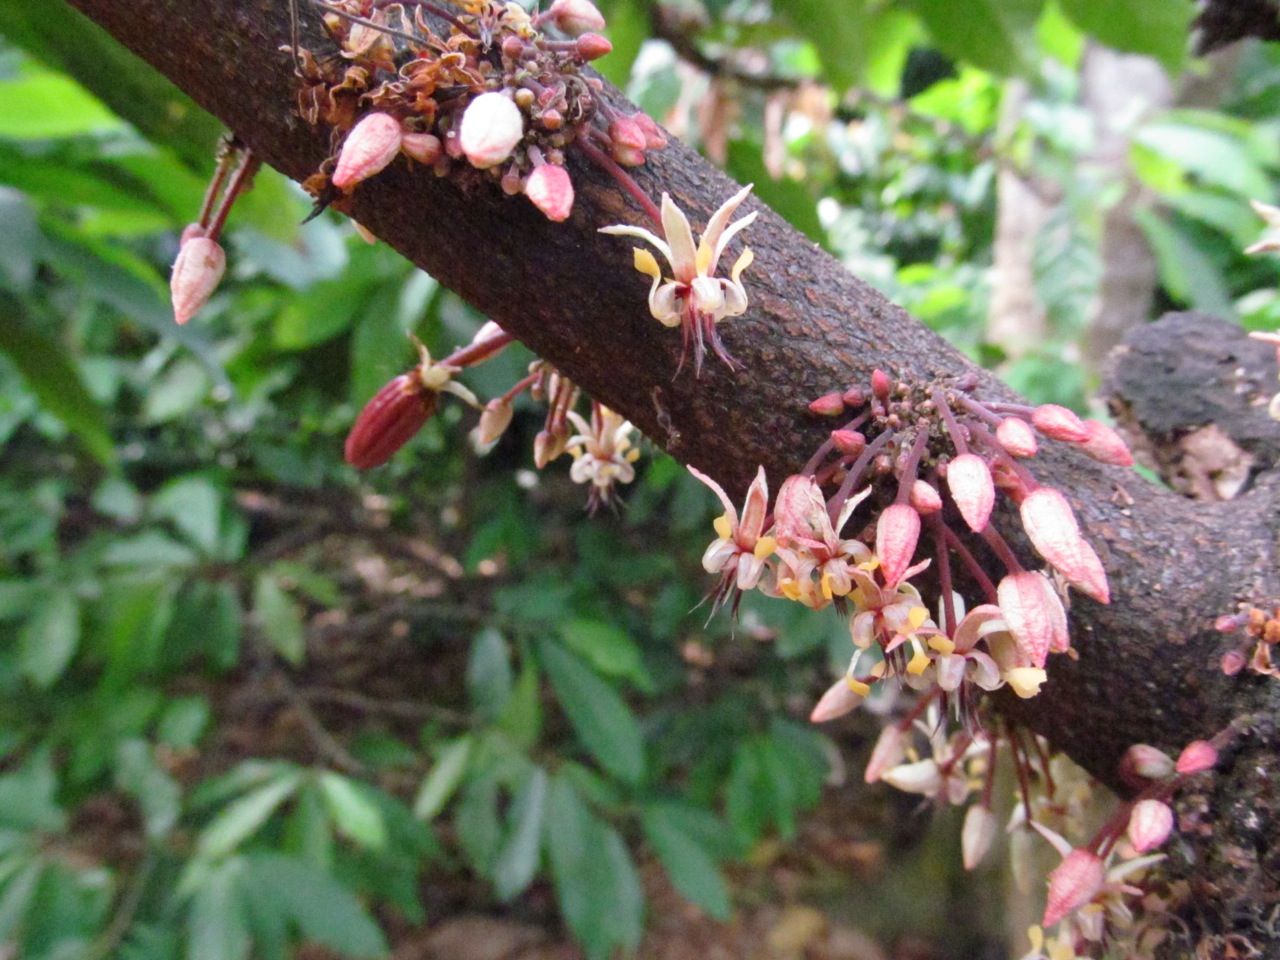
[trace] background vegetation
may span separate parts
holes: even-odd
[[[736,630],[693,609],[709,585],[700,568],[713,505],[675,462],[651,450],[621,514],[585,519],[581,494],[555,465],[535,474],[529,453],[539,414],[530,407],[487,459],[467,452],[472,414],[449,406],[388,467],[361,477],[341,462],[341,440],[361,404],[411,360],[406,331],[439,352],[468,339],[483,319],[386,248],[367,246],[337,217],[302,223],[307,199],[269,170],[231,217],[229,278],[196,323],[173,326],[166,280],[182,228],[198,211],[218,127],[60,3],[24,1],[0,8],[0,947],[24,958],[290,957],[303,943],[349,957],[430,956],[457,917],[500,917],[513,930],[563,929],[594,959],[644,944],[645,954],[736,952],[1007,956],[999,894],[959,875],[956,829],[884,790],[855,787],[875,723],[864,716],[820,733],[802,721],[848,641],[839,621],[748,602]],[[1118,211],[1154,267],[1142,315],[1190,305],[1268,330],[1280,324],[1275,264],[1241,255],[1260,227],[1246,200],[1275,201],[1280,161],[1280,51],[1255,43],[1188,60],[1190,5],[1166,0],[864,3],[621,0],[604,6],[616,52],[601,64],[650,113],[696,144],[854,270],[1036,399],[1084,407],[1096,371],[1088,341],[1105,306]],[[1145,56],[1156,79],[1126,111],[1099,112],[1087,97],[1097,41]],[[514,349],[467,380],[483,396],[505,389],[532,358]],[[1019,261],[1001,254],[1002,215],[1037,209]],[[1012,326],[995,322],[1012,288],[1032,304]]]

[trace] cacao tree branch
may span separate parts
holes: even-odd
[[[349,212],[377,235],[503,326],[602,402],[624,413],[661,447],[741,493],[760,463],[774,485],[801,466],[831,425],[805,412],[809,399],[867,378],[876,366],[909,380],[972,372],[981,378],[980,397],[1016,400],[1010,392],[752,198],[743,208],[762,211],[748,238],[757,258],[745,277],[751,304],[746,315],[723,325],[723,340],[743,369],[736,374],[713,359],[696,379],[689,368],[677,375],[681,337],[651,320],[645,302],[648,280],[632,269],[631,243],[596,233],[601,225],[642,221],[639,209],[614,182],[576,155],[569,160],[578,197],[568,222],[551,224],[528,203],[484,184],[469,190],[399,162],[357,189]],[[1252,717],[1205,800],[1223,820],[1245,830],[1234,804],[1265,803],[1272,819],[1279,773],[1272,738],[1280,685],[1250,676],[1224,677],[1216,666],[1224,641],[1211,624],[1240,599],[1280,598],[1276,557],[1280,523],[1277,485],[1265,482],[1232,503],[1195,504],[1151,485],[1131,471],[1100,466],[1068,450],[1047,450],[1034,462],[1037,476],[1067,493],[1107,569],[1114,599],[1108,607],[1077,597],[1072,609],[1073,641],[1080,658],[1051,657],[1049,682],[1038,698],[1009,705],[1025,721],[1104,780],[1114,783],[1117,757],[1133,742],[1148,742],[1176,752],[1188,739],[1213,733],[1242,716]],[[296,81],[288,52],[289,14],[286,0],[72,0],[73,4],[217,116],[269,164],[300,181],[332,153],[329,131],[310,127],[293,110]],[[684,145],[672,142],[635,175],[654,198],[665,192],[701,224],[737,187]],[[1184,845],[1186,863],[1216,864],[1212,884],[1223,902],[1277,890],[1275,821],[1268,818],[1269,832],[1238,837],[1229,865],[1196,845]],[[996,517],[1001,531],[1033,561],[1012,513]],[[313,11],[304,8],[306,43],[320,50]]]

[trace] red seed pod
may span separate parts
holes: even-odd
[[[837,392],[824,395],[810,402],[808,408],[813,414],[824,416],[837,416],[844,412],[845,407],[841,394]]]
[[[836,450],[846,456],[859,456],[865,448],[867,443],[865,435],[858,431],[852,430],[836,430],[831,432],[831,439]]]
[[[438,392],[424,387],[417,369],[390,380],[364,407],[346,440],[344,455],[347,462],[358,469],[368,469],[381,465],[414,436],[434,413],[438,403]]]

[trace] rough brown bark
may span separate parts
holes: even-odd
[[[460,191],[452,182],[397,164],[357,190],[352,213],[378,235],[508,329],[603,402],[623,412],[662,447],[741,491],[760,462],[775,484],[804,461],[825,431],[805,410],[807,400],[841,385],[865,381],[875,366],[912,379],[973,370],[969,362],[766,209],[747,237],[758,258],[746,276],[752,306],[746,316],[725,325],[724,342],[745,369],[736,375],[712,360],[697,380],[688,369],[676,377],[680,338],[649,318],[644,302],[647,280],[632,270],[630,243],[597,235],[600,225],[640,219],[637,209],[611,181],[577,158],[570,165],[579,190],[573,216],[565,225],[550,224],[527,203],[487,188]],[[1017,707],[1025,720],[1103,779],[1113,783],[1117,757],[1139,740],[1175,750],[1194,736],[1215,732],[1240,715],[1272,717],[1280,700],[1280,686],[1249,677],[1225,678],[1215,667],[1222,643],[1211,622],[1240,598],[1280,597],[1277,575],[1277,490],[1264,482],[1236,501],[1196,505],[1151,485],[1130,471],[1102,467],[1068,451],[1050,450],[1036,460],[1037,475],[1069,494],[1111,577],[1114,602],[1106,608],[1083,598],[1075,600],[1073,636],[1080,658],[1055,657],[1044,693]],[[285,0],[72,0],[76,5],[220,118],[269,163],[295,179],[309,175],[330,152],[328,131],[312,129],[294,114],[292,61],[280,49],[290,34]],[[1273,785],[1280,780],[1269,729],[1241,735],[1206,796],[1217,819],[1206,835],[1186,834],[1179,848],[1199,868],[1203,892],[1234,903],[1245,889],[1257,915],[1277,892]],[[697,223],[704,220],[734,188],[726,178],[677,142],[652,156],[637,178],[653,196],[667,190]],[[1209,855],[1217,831],[1233,839],[1242,856]],[[1011,397],[1009,390],[979,371],[987,397]],[[1004,532],[1025,546],[1007,512],[997,520]]]

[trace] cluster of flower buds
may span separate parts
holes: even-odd
[[[1270,612],[1261,607],[1249,606],[1235,614],[1221,616],[1215,622],[1215,628],[1224,633],[1241,632],[1241,642],[1222,656],[1221,670],[1230,677],[1247,667],[1254,672],[1280,679],[1280,665],[1273,660],[1273,650],[1280,641],[1280,603],[1270,606]]]
[[[1255,331],[1249,336],[1273,344],[1276,349],[1277,364],[1280,364],[1280,332],[1267,332]],[[1280,391],[1271,397],[1268,407],[1268,415],[1275,420],[1280,420]],[[1276,375],[1280,378],[1280,372]],[[1276,249],[1280,249],[1279,245]]]
[[[306,183],[322,202],[330,202],[386,168],[401,154],[442,176],[485,175],[497,181],[508,195],[522,193],[552,221],[565,221],[573,210],[574,188],[565,164],[565,149],[580,142],[592,158],[603,154],[624,165],[644,162],[644,151],[666,145],[661,131],[647,115],[622,116],[601,97],[599,81],[586,75],[583,65],[608,53],[612,45],[599,33],[606,21],[590,0],[557,0],[545,11],[532,16],[517,4],[486,0],[468,1],[457,15],[417,2],[411,17],[401,2],[370,5],[363,0],[339,0],[324,4],[326,28],[342,50],[342,59],[318,58],[306,50],[296,52],[303,85],[299,95],[300,113],[311,123],[327,122],[343,140],[334,160]],[[437,36],[427,18],[426,10],[448,17],[450,36]]]
[[[846,673],[817,704],[812,719],[826,721],[854,708],[876,683],[893,677],[901,684],[951,701],[968,722],[981,692],[1008,686],[1021,697],[1034,696],[1044,681],[1047,654],[1069,649],[1066,612],[1057,588],[1046,574],[1026,568],[989,521],[999,493],[1017,504],[1028,539],[1053,570],[1071,586],[1102,604],[1109,601],[1109,586],[1100,559],[1083,537],[1068,501],[1059,491],[1038,484],[1023,461],[1035,453],[1038,434],[1070,443],[1108,463],[1131,463],[1122,441],[1111,429],[1053,405],[1036,407],[978,402],[969,381],[911,386],[876,370],[867,389],[855,387],[814,400],[810,410],[818,416],[851,416],[814,454],[802,472],[784,480],[771,510],[763,470],[750,486],[741,516],[719,484],[695,469],[689,469],[715,492],[726,508],[703,559],[704,568],[721,576],[713,593],[715,609],[751,588],[817,609],[833,604],[848,617],[854,653]],[[941,601],[935,618],[912,580],[934,563]],[[969,610],[954,588],[953,560],[966,567],[982,596]],[[975,535],[1006,570],[998,579],[987,574],[969,544]],[[848,536],[844,529],[863,502],[880,509]]]
[[[170,283],[171,298],[175,321],[180,325],[185,324],[206,304],[225,273],[226,260],[225,253],[218,241],[235,199],[250,188],[259,162],[252,152],[228,137],[219,144],[214,175],[209,186],[197,221],[184,228],[179,243],[179,251],[172,268]]]

